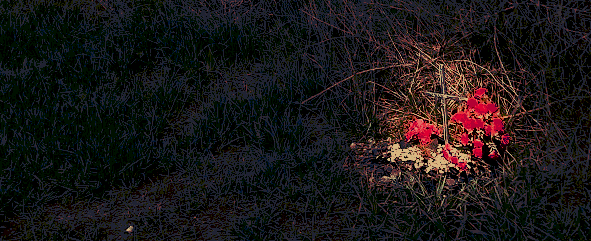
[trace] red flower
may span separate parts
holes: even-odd
[[[448,142],[445,146],[445,150],[450,151],[451,151],[451,146]]]
[[[478,140],[476,140],[472,143],[474,143],[474,147],[477,148],[481,148],[484,144],[483,145],[482,141]]]
[[[485,128],[484,127],[484,121],[480,119],[473,119],[473,127],[479,129]]]
[[[470,98],[467,100],[467,104],[469,108],[474,108],[478,103],[478,101],[474,98]]]
[[[489,156],[491,159],[495,159],[499,158],[499,156],[497,152],[495,151],[494,151],[490,153]]]
[[[465,162],[461,162],[457,164],[458,166],[459,167],[463,170],[467,169],[466,168],[466,163]]]
[[[469,132],[471,132],[474,128],[474,124],[475,126],[474,120],[470,118],[465,121],[464,120],[463,127]]]
[[[497,135],[498,132],[503,131],[504,125],[503,127],[503,122],[501,119],[497,118],[495,118],[494,120],[493,118],[493,123],[492,123],[486,127],[485,132],[486,130],[486,135],[491,136]]]
[[[477,90],[474,92],[475,97],[482,97],[480,96],[486,93],[484,92],[488,91],[484,88],[481,88]]]
[[[482,156],[482,148],[474,148],[473,151],[474,156],[477,156],[475,157],[481,158]]]
[[[419,137],[420,141],[421,139],[421,144],[424,145],[428,144],[430,141],[431,134],[431,130],[427,129],[424,129],[420,132]]]
[[[460,142],[464,147],[473,142],[473,155],[482,158],[483,148],[484,143],[478,139],[483,137],[479,134],[480,132],[475,133],[471,132],[476,129],[480,129],[484,130],[486,136],[498,136],[499,132],[504,131],[504,123],[499,117],[499,109],[496,104],[492,103],[481,98],[488,91],[484,88],[480,88],[474,91],[474,96],[466,101],[465,108],[461,108],[457,113],[452,116],[451,122],[461,123],[461,125],[466,132],[459,135]],[[446,150],[444,150],[444,156],[448,161],[452,162],[455,160],[450,153],[450,147],[446,146]],[[509,143],[510,137],[506,134],[499,138],[501,142],[500,147],[503,147]],[[498,156],[498,152],[491,153],[492,157]],[[472,133],[475,135],[471,137]]]
[[[494,103],[488,103],[486,106],[489,112],[491,113],[495,113],[498,109]]]
[[[485,133],[487,136],[491,136],[491,134],[493,131],[493,127],[491,125],[487,125],[485,128]]]
[[[444,158],[447,160],[450,160],[450,156],[448,152],[449,151],[443,151]]]
[[[430,130],[431,129],[433,134],[440,136],[441,135],[440,131],[436,126],[431,124],[430,126]]]
[[[467,133],[463,133],[461,137],[461,141],[462,145],[466,146],[467,145],[469,144],[470,140]]]
[[[432,133],[433,134],[435,134],[439,135],[439,131],[434,125],[425,123],[422,119],[418,119],[412,123],[410,129],[406,134],[407,142],[409,141],[416,135],[419,140],[420,140],[421,144],[422,145],[426,145],[430,142]]]
[[[415,120],[411,125],[411,129],[415,130],[418,129],[424,125],[422,124],[424,124],[422,119],[417,119],[419,120]]]
[[[495,132],[502,131],[504,127],[503,125],[503,121],[501,119],[497,118],[493,119],[494,130]]]
[[[486,105],[481,103],[477,105],[476,106],[475,108],[477,112],[478,113],[482,115],[485,115],[488,111],[488,109]]]
[[[452,116],[451,120],[456,122],[463,123],[467,118],[467,114],[464,112],[460,112],[462,111],[458,112]]]
[[[501,143],[505,146],[509,144],[510,138],[511,137],[507,134],[504,134],[502,137]]]

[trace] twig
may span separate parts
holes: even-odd
[[[454,99],[459,102],[460,100],[463,101],[467,101],[468,99],[469,98],[455,96],[451,95],[436,93],[425,91],[425,93],[439,97],[442,97]]]
[[[366,72],[371,71],[377,70],[390,68],[397,67],[403,67],[410,66],[410,64],[402,64],[398,65],[394,65],[383,67],[376,68],[362,71],[354,74],[345,79],[338,82],[334,84],[330,87],[311,97],[301,102],[300,104],[303,104],[312,99],[334,87],[339,84],[355,76],[356,75],[361,74]]]

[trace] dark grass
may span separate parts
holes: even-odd
[[[388,4],[373,2],[276,1],[208,4],[164,1],[103,2],[84,1],[67,4],[54,1],[21,3],[2,2],[0,57],[2,108],[0,121],[1,211],[8,217],[33,211],[54,200],[102,197],[113,187],[135,185],[150,176],[184,169],[203,175],[217,175],[225,181],[196,190],[187,210],[177,212],[198,216],[210,207],[208,203],[224,197],[252,198],[260,207],[225,231],[226,239],[249,240],[289,239],[312,240],[468,239],[473,240],[589,240],[589,198],[591,103],[588,81],[590,10],[583,2],[536,4],[481,1],[466,4],[432,1],[399,1]],[[341,168],[351,157],[346,146],[369,137],[379,139],[403,134],[402,127],[385,130],[380,118],[379,98],[399,107],[403,119],[415,114],[438,118],[437,109],[419,92],[437,86],[428,76],[403,77],[409,70],[393,68],[366,72],[330,88],[336,83],[358,72],[411,60],[422,46],[441,45],[441,49],[426,54],[448,61],[474,56],[471,61],[494,70],[496,80],[483,71],[464,83],[469,86],[462,94],[481,86],[490,87],[504,115],[516,115],[507,121],[507,129],[515,138],[505,157],[499,176],[490,181],[473,182],[460,192],[440,194],[433,190],[422,191],[421,181],[385,192],[367,188],[367,181]],[[21,239],[42,240],[105,239],[98,230],[75,233],[30,223]],[[252,158],[257,170],[217,167],[209,157],[248,145],[264,152]],[[139,237],[197,239],[203,230],[190,230],[179,234],[162,228],[141,230]],[[183,110],[195,104],[202,109],[191,118],[193,124],[180,127],[171,124]],[[295,220],[299,223],[312,222],[311,229],[286,228],[286,223]],[[314,223],[323,217],[333,220],[328,224]],[[162,220],[146,225],[156,227]],[[163,138],[174,132],[172,140]],[[388,92],[377,83],[397,93]]]

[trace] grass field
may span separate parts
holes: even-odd
[[[591,9],[582,2],[537,4],[527,0],[516,4],[491,0],[457,3],[425,0],[405,1],[271,1],[120,1],[103,0],[35,1],[0,1],[0,107],[0,224],[1,240],[484,240],[590,240],[590,227],[591,96],[589,80]],[[483,86],[505,118],[505,129],[513,138],[496,171],[499,175],[472,179],[458,190],[430,189],[419,173],[405,173],[406,179],[388,190],[378,189],[360,173],[343,167],[354,161],[350,143],[403,138],[408,123],[417,117],[442,125],[440,102],[424,92],[440,92],[439,68],[446,70],[447,94],[466,97]],[[147,209],[142,202],[157,205]],[[458,106],[449,101],[448,110]],[[147,201],[146,196],[162,198]],[[133,233],[124,231],[134,225]]]

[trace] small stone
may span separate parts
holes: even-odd
[[[457,176],[459,174],[459,170],[454,167],[451,167],[449,170],[450,174],[454,176]]]
[[[411,148],[411,144],[406,142],[407,141],[401,140],[399,143],[400,148],[405,149],[409,148],[410,146]]]

